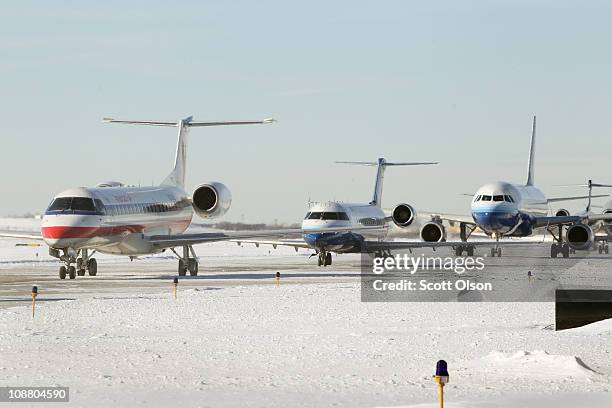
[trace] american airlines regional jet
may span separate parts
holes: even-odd
[[[105,119],[107,123],[116,123],[173,127],[178,128],[178,140],[174,168],[160,186],[133,187],[117,182],[103,182],[92,188],[76,188],[65,191],[55,196],[42,217],[41,235],[2,233],[3,237],[43,240],[49,247],[49,254],[64,263],[59,270],[60,279],[84,276],[87,271],[91,277],[97,274],[97,261],[93,256],[96,252],[134,257],[140,255],[158,253],[170,248],[178,258],[178,274],[184,277],[188,271],[192,276],[198,274],[198,259],[193,248],[194,244],[235,239],[263,237],[283,237],[303,233],[303,229],[267,231],[243,233],[205,233],[183,234],[191,224],[194,213],[209,220],[224,215],[231,206],[231,193],[225,185],[219,182],[209,182],[198,185],[190,196],[185,190],[185,178],[187,158],[187,139],[190,128],[232,125],[262,124],[271,123],[273,119],[254,121],[208,122],[195,121],[190,117],[179,121],[141,121]],[[321,228],[320,232],[349,230],[345,228],[338,227],[329,229]],[[182,253],[175,251],[177,247],[182,249]]]

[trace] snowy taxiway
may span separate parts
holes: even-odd
[[[612,406],[612,322],[606,321],[562,332],[554,332],[554,303],[361,303],[358,256],[336,256],[332,268],[317,268],[304,250],[296,254],[292,249],[240,248],[230,243],[198,246],[197,250],[202,259],[201,277],[181,279],[176,301],[171,294],[176,261],[167,256],[153,256],[132,262],[122,258],[100,256],[99,276],[60,281],[57,277],[57,264],[47,256],[45,247],[15,247],[15,241],[0,239],[0,386],[70,386],[70,406],[358,406],[436,406],[437,389],[431,377],[438,359],[447,359],[452,380],[446,389],[447,407],[488,406]],[[561,268],[564,260],[549,260],[545,249],[508,251],[503,260],[488,260],[488,273],[524,280],[527,267],[536,275]],[[591,255],[572,261],[570,269],[582,282],[603,283],[612,280],[611,257]],[[33,284],[39,287],[36,319],[31,317],[29,292]],[[281,271],[281,286],[276,286],[273,275]]]

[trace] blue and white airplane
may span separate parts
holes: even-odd
[[[332,253],[370,253],[378,256],[389,253],[391,249],[425,247],[432,247],[430,243],[385,241],[391,222],[401,228],[405,228],[411,225],[415,219],[416,213],[411,205],[402,203],[395,206],[388,216],[381,207],[384,173],[387,167],[397,166],[433,165],[437,162],[423,162],[395,163],[387,162],[384,158],[380,158],[375,162],[336,162],[343,164],[371,166],[377,166],[376,180],[372,200],[367,203],[346,203],[334,201],[316,203],[312,203],[300,226],[305,232],[302,240],[263,241],[259,240],[236,240],[240,246],[242,243],[269,244],[275,248],[279,246],[290,246],[296,249],[301,248],[313,249],[318,256],[318,266],[327,266],[332,264]],[[343,232],[319,233],[320,229],[334,229],[336,228],[355,229]],[[360,231],[363,227],[371,227],[371,229]]]
[[[454,216],[439,214],[433,215],[436,222],[426,223],[421,232],[421,238],[425,241],[434,242],[441,241],[445,234],[444,226],[438,221],[443,220],[460,223],[461,239],[466,243],[455,248],[457,255],[461,255],[464,250],[469,254],[473,253],[473,245],[467,244],[467,240],[473,231],[478,227],[498,242],[491,250],[491,256],[501,256],[500,237],[524,237],[531,236],[536,228],[545,227],[554,238],[554,242],[551,246],[551,257],[555,258],[560,253],[565,258],[569,257],[570,249],[587,249],[594,243],[594,232],[588,224],[599,221],[603,222],[612,220],[612,213],[598,214],[589,213],[571,216],[567,210],[559,210],[553,215],[549,215],[549,204],[556,202],[587,199],[607,196],[582,196],[547,198],[540,189],[535,186],[535,161],[536,119],[534,115],[533,122],[527,180],[524,185],[499,181],[482,185],[474,195],[471,205],[471,217]],[[565,240],[563,232],[565,227]]]

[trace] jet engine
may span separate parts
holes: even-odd
[[[555,216],[560,217],[570,216],[571,215],[569,211],[565,209],[560,209],[556,211]]]
[[[594,241],[594,235],[592,229],[588,225],[582,224],[576,224],[568,227],[566,234],[566,239],[570,247],[577,250],[585,250],[590,248]]]
[[[413,207],[407,204],[398,204],[393,210],[392,215],[392,219],[396,226],[403,228],[410,226],[413,222],[416,216],[416,212]]]
[[[231,204],[232,198],[230,191],[225,185],[219,182],[210,182],[199,185],[194,191],[192,197],[192,205],[197,215],[203,218],[215,218],[224,215],[229,209]]]
[[[446,230],[444,226],[441,221],[432,220],[423,225],[420,232],[420,236],[423,242],[442,242],[446,241]]]

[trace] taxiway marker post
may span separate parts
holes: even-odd
[[[532,276],[533,276],[531,271],[527,271],[529,272],[527,273],[529,282],[533,281],[532,280]]]
[[[36,317],[35,316],[35,311],[36,297],[38,293],[38,289],[37,286],[33,286],[32,289],[31,293],[32,299],[32,318]]]
[[[280,283],[280,272],[276,272],[275,278],[276,282],[276,286],[279,287]]]
[[[178,277],[174,277],[173,282],[173,294],[175,300],[177,297],[177,291],[178,281]]]
[[[449,376],[447,368],[447,364],[445,360],[439,360],[436,365],[436,369],[435,380],[439,385],[440,393],[440,408],[444,408],[444,386],[449,380]]]

